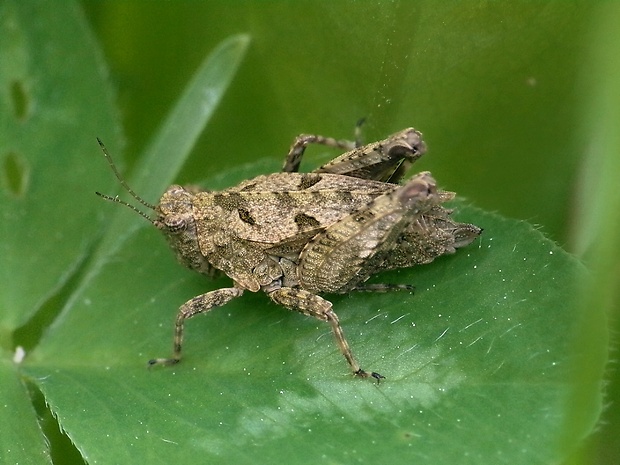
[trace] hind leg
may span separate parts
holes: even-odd
[[[374,378],[378,381],[385,377],[375,372],[369,373],[363,370],[356,360],[345,337],[337,315],[332,309],[332,303],[317,295],[301,289],[289,288],[280,288],[268,294],[273,301],[288,308],[330,323],[334,335],[340,350],[350,367],[354,375],[364,378],[370,377]]]

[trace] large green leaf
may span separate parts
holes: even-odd
[[[0,398],[3,406],[0,416],[2,423],[0,438],[0,458],[3,463],[46,464],[51,463],[49,450],[37,419],[30,399],[19,377],[8,353],[3,350],[0,362]]]
[[[76,299],[27,364],[26,372],[35,379],[66,432],[92,463],[124,463],[137,456],[149,463],[193,462],[217,458],[222,463],[255,463],[258,454],[267,462],[313,463],[324,457],[337,464],[358,460],[402,463],[415,459],[428,463],[548,463],[562,458],[559,442],[569,410],[568,401],[572,391],[572,340],[582,320],[575,303],[576,283],[585,276],[580,264],[526,223],[506,220],[458,203],[459,216],[486,228],[481,239],[467,249],[425,267],[382,275],[379,281],[415,283],[417,293],[335,295],[332,299],[355,351],[365,367],[386,374],[387,380],[378,385],[351,377],[326,325],[276,307],[263,295],[248,295],[187,324],[186,358],[176,367],[147,370],[147,359],[169,354],[175,309],[192,296],[229,283],[223,278],[211,284],[178,266],[155,229],[143,227],[124,244]],[[587,432],[599,414],[594,409],[579,429],[576,439]]]
[[[93,149],[95,135],[110,140],[110,149],[118,152],[120,145],[120,128],[113,104],[113,95],[102,69],[102,58],[78,8],[71,1],[55,7],[45,2],[23,2],[7,1],[0,4],[0,71],[1,99],[0,166],[2,185],[0,200],[2,215],[0,243],[2,256],[0,296],[2,334],[20,327],[58,290],[84,258],[97,232],[104,224],[105,216],[90,194],[101,167],[100,159],[88,155]],[[109,189],[114,183],[112,179],[103,181],[102,189]],[[85,116],[84,109],[94,109]]]
[[[111,89],[103,69],[102,58],[79,10],[73,2],[22,2],[9,0],[0,3],[0,277],[0,405],[0,463],[50,463],[49,451],[33,408],[13,360],[16,332],[32,318],[45,313],[45,303],[61,289],[88,254],[106,216],[89,194],[100,163],[93,157],[89,157],[96,133],[111,140],[111,149],[118,150],[120,146],[120,127],[114,107]],[[19,344],[33,345],[42,329],[38,327],[22,334]],[[114,180],[105,180],[101,188],[110,188]]]
[[[105,191],[111,190],[115,178],[98,174],[105,166],[102,157],[85,155],[96,150],[95,135],[101,135],[113,153],[120,151],[119,120],[112,106],[112,94],[98,50],[76,5],[68,2],[57,8],[41,2],[4,2],[0,7],[2,52],[0,79],[4,89],[2,103],[3,132],[0,137],[2,226],[0,240],[2,255],[2,279],[0,307],[0,346],[2,350],[0,397],[7,409],[2,409],[2,443],[0,462],[25,463],[49,462],[50,450],[41,431],[43,422],[38,421],[18,370],[24,351],[29,352],[51,320],[56,317],[64,300],[72,301],[114,249],[122,244],[123,234],[130,235],[137,221],[118,214],[110,221],[93,193],[95,185]],[[225,41],[202,66],[143,159],[149,169],[140,167],[134,185],[147,195],[161,191],[173,178],[222,97],[247,47],[247,37],[238,36]],[[97,246],[94,241],[106,227],[108,232]],[[90,257],[90,266],[83,264]]]

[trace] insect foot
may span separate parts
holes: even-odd
[[[232,287],[214,290],[193,298],[179,308],[174,329],[172,357],[149,360],[149,365],[173,365],[181,359],[186,320],[221,306],[242,295],[244,291],[265,292],[273,302],[330,324],[337,345],[354,375],[361,378],[384,379],[379,373],[362,369],[354,356],[331,302],[319,295],[325,293],[346,293],[357,290],[373,291],[412,290],[409,284],[365,284],[366,280],[379,272],[429,263],[441,255],[450,254],[474,241],[482,231],[476,226],[451,220],[452,210],[442,207],[456,194],[439,190],[431,173],[421,172],[400,185],[407,168],[426,152],[426,146],[419,131],[407,128],[381,141],[361,146],[356,143],[307,134],[296,139],[287,155],[282,172],[258,176],[221,191],[200,191],[175,185],[168,188],[156,206],[140,198],[121,177],[102,143],[106,159],[125,190],[144,207],[153,212],[148,214],[119,198],[98,194],[106,199],[127,206],[147,219],[164,234],[182,264],[204,275],[225,274],[233,281]],[[306,146],[313,143],[339,147],[347,151],[314,171],[305,173],[297,173]]]

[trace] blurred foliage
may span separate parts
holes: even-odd
[[[281,160],[294,136],[305,131],[343,138],[351,135],[356,120],[366,116],[365,137],[370,141],[406,126],[414,126],[424,132],[430,150],[423,167],[441,173],[441,181],[483,208],[542,225],[543,230],[562,244],[568,243],[575,172],[586,143],[579,127],[581,114],[579,76],[588,47],[594,9],[591,2],[516,2],[354,1],[320,2],[304,0],[298,1],[114,2],[86,2],[88,16],[100,39],[117,85],[128,141],[128,156],[135,155],[151,136],[204,55],[229,34],[244,32],[252,37],[251,51],[214,121],[204,133],[180,179],[191,182],[194,172],[206,173],[266,156]]]

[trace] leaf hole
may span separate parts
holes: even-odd
[[[23,121],[27,118],[29,111],[29,105],[30,99],[27,92],[25,87],[22,81],[16,80],[11,83],[10,88],[10,95],[13,107],[13,111],[16,119]]]
[[[9,152],[4,158],[2,165],[2,176],[5,187],[14,197],[22,197],[27,190],[29,178],[29,167],[27,162],[23,156],[15,152]]]

